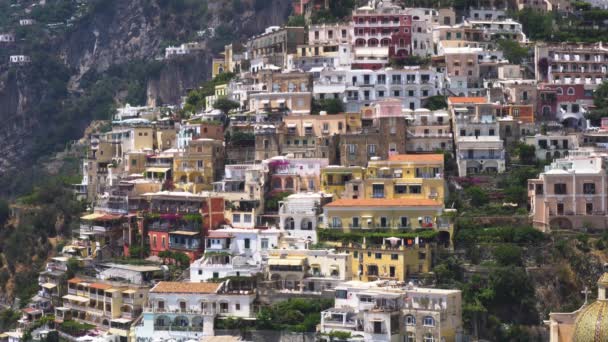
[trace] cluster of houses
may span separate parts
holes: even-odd
[[[606,227],[606,169],[608,118],[597,128],[584,117],[593,105],[593,93],[608,75],[608,48],[598,44],[530,43],[519,24],[501,10],[474,9],[461,21],[452,9],[403,8],[389,1],[374,1],[354,10],[347,22],[300,27],[270,27],[235,50],[236,43],[226,46],[223,57],[213,60],[213,76],[228,72],[237,74],[205,99],[205,108],[182,121],[153,106],[119,108],[109,131],[92,133],[82,168],[82,182],[73,186],[78,197],[91,204],[73,238],[40,274],[40,291],[24,311],[23,327],[52,312],[57,322],[72,320],[95,324],[99,341],[200,341],[215,335],[215,322],[228,318],[255,319],[260,306],[292,298],[334,298],[335,306],[320,313],[319,338],[330,340],[331,332],[344,332],[353,341],[460,341],[464,337],[461,291],[416,286],[431,271],[438,252],[452,249],[455,210],[447,207],[446,158],[455,159],[455,175],[499,174],[509,167],[508,146],[521,142],[534,146],[537,159],[552,161],[537,178],[529,180],[530,217],[540,230]],[[495,40],[509,39],[534,49],[534,56],[521,65],[508,62]],[[190,262],[189,271],[174,280],[164,262],[178,255]],[[295,12],[304,14],[330,6],[327,1],[294,1]],[[166,50],[167,58],[200,48],[187,44]],[[216,101],[226,98],[239,106],[228,112],[213,108]],[[146,258],[152,262],[141,265],[118,263],[116,258]],[[314,108],[332,101],[343,108],[338,114]],[[67,266],[75,262],[88,271],[75,274]],[[445,102],[444,108],[426,109],[435,101]],[[0,34],[0,44],[11,39]]]

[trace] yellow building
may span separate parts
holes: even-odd
[[[341,229],[345,231],[360,229],[436,229],[449,231],[451,225],[448,219],[443,216],[443,204],[431,199],[421,199],[399,198],[395,199],[376,198],[372,199],[340,199],[325,205],[324,210],[325,225],[329,228]]]
[[[384,240],[382,244],[377,245],[367,244],[356,244],[352,243],[338,247],[337,250],[341,251],[345,251],[352,255],[352,279],[364,281],[387,280],[405,281],[413,275],[424,273],[428,273],[432,267],[432,259],[433,247],[431,243],[423,243],[418,239],[394,239],[390,238]]]
[[[212,62],[212,78],[214,78],[227,70],[226,65],[225,59],[223,58],[214,58]]]
[[[443,205],[446,191],[445,181],[443,177],[444,169],[444,154],[407,154],[405,155],[396,155],[390,156],[388,160],[373,160],[369,162],[365,173],[364,192],[361,197],[368,198],[384,198],[391,199],[395,198],[424,199],[432,199]]]
[[[359,184],[363,181],[365,169],[358,166],[347,167],[339,166],[329,166],[321,170],[321,191],[322,191],[328,194],[333,194],[336,199],[345,197],[352,198],[353,191],[359,191]]]
[[[191,141],[184,151],[177,153],[174,157],[174,163],[173,167],[174,175],[174,186],[179,189],[194,193],[213,189],[212,183],[220,180],[224,169],[224,147],[222,141],[204,138]]]
[[[68,286],[67,295],[63,296],[63,306],[55,308],[55,317],[57,321],[76,320],[92,324],[119,336],[127,337],[129,333],[131,322],[142,313],[143,307],[146,303],[149,289],[147,287],[131,285],[131,284],[102,281],[95,279],[88,279],[76,277],[68,280]]]

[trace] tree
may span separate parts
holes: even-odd
[[[596,89],[593,95],[595,109],[588,114],[587,114],[586,118],[590,120],[593,126],[600,126],[601,122],[601,118],[608,117],[608,81],[605,81]]]
[[[311,111],[313,114],[317,114],[324,110],[328,114],[337,114],[342,113],[345,111],[343,102],[338,99],[327,99],[319,100],[313,99],[312,107]]]
[[[535,163],[536,157],[535,150],[535,146],[522,143],[519,143],[516,148],[515,151],[519,158],[519,161],[524,164],[528,165],[532,165]]]
[[[522,23],[523,29],[526,34],[529,38],[534,39],[546,39],[551,38],[553,31],[553,23],[552,14],[548,13],[547,14],[538,12],[532,9],[525,9],[518,12],[516,16],[517,20]]]
[[[305,26],[305,18],[303,15],[299,15],[297,16],[290,16],[287,22],[286,26],[293,27],[301,27]]]
[[[442,95],[436,95],[428,98],[426,102],[425,108],[426,108],[432,111],[443,109],[447,109],[447,103],[445,97]]]
[[[214,108],[222,111],[223,114],[228,115],[228,114],[231,110],[240,108],[240,103],[229,99],[226,97],[221,97],[217,99],[213,105]]]
[[[524,58],[528,57],[529,51],[527,48],[520,45],[517,41],[513,40],[502,39],[498,41],[499,48],[503,51],[504,55],[509,61],[510,63],[515,64],[521,64]]]
[[[515,245],[505,244],[503,245],[499,245],[493,250],[493,254],[494,258],[499,265],[504,266],[521,266],[523,263],[522,256],[522,252],[521,248]]]
[[[477,186],[473,186],[465,190],[466,193],[470,200],[472,205],[476,207],[480,207],[485,205],[488,204],[489,197],[488,196],[486,192],[481,188]]]

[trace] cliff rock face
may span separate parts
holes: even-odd
[[[233,11],[234,0],[202,0],[196,4],[201,10],[200,18],[189,9],[175,7],[173,0],[106,0],[90,2],[92,7],[70,27],[64,31],[47,30],[43,23],[39,23],[40,32],[46,32],[38,38],[44,43],[17,46],[14,50],[33,56],[43,53],[53,56],[66,65],[67,86],[45,81],[43,75],[37,77],[27,72],[28,65],[20,67],[8,66],[8,60],[0,60],[0,119],[4,124],[0,125],[0,185],[11,184],[12,171],[22,168],[35,168],[37,159],[44,156],[36,144],[44,143],[49,131],[64,132],[66,127],[54,128],[78,115],[78,123],[71,126],[70,131],[77,135],[87,126],[81,124],[95,117],[88,110],[79,108],[76,114],[64,115],[64,104],[88,94],[82,83],[91,74],[102,75],[116,65],[124,65],[133,61],[144,63],[164,56],[164,47],[190,41],[196,37],[196,30],[221,27],[232,38],[224,41],[243,40],[249,36],[261,33],[267,26],[282,25],[288,16],[292,2],[284,0],[240,0],[240,11]],[[197,55],[166,61],[158,76],[148,79],[145,90],[148,103],[177,104],[186,91],[196,87],[210,76],[211,59],[217,51],[205,51]],[[64,146],[71,137],[65,137],[65,142],[54,142],[56,146]],[[49,106],[44,99],[61,98]],[[119,98],[124,89],[115,89],[115,99]],[[220,44],[208,44],[219,50]],[[117,101],[116,106],[124,105]]]

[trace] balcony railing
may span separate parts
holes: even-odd
[[[203,330],[203,326],[182,326],[176,325],[162,326],[154,324],[154,330],[161,331],[166,331],[187,332],[202,332]]]

